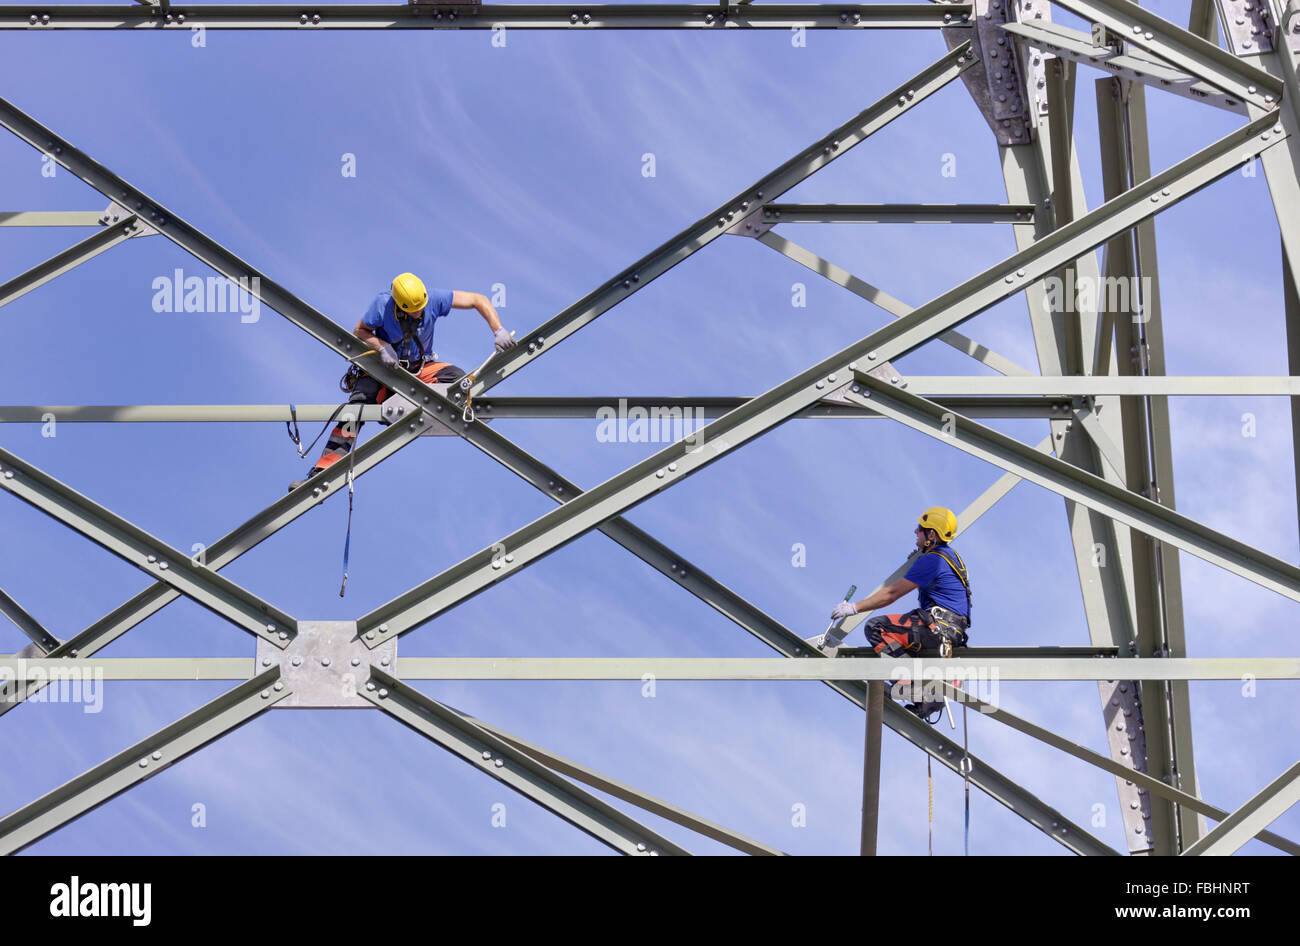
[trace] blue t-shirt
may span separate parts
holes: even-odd
[[[396,306],[389,291],[384,291],[377,295],[362,318],[362,323],[385,341],[393,345],[399,359],[408,360],[418,360],[421,356],[413,336],[406,351],[401,351],[402,331],[396,316]],[[424,348],[425,358],[432,357],[434,350],[433,346],[434,326],[436,320],[449,314],[452,304],[453,292],[448,290],[431,289],[418,329],[418,335]]]
[[[938,605],[961,615],[969,617],[966,588],[952,567],[938,554],[932,552],[918,555],[903,578],[917,585],[919,605],[923,610]],[[951,553],[948,544],[940,544],[937,548],[949,553],[954,562],[960,562],[959,558]]]

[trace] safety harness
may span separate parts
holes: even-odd
[[[971,626],[971,592],[967,570],[959,554],[951,548],[935,548],[931,553],[939,555],[958,577],[966,593],[967,613],[964,617],[942,606],[935,605],[928,609],[935,628],[943,638],[940,648],[942,656],[951,656],[952,647],[966,647],[968,637],[965,630]]]

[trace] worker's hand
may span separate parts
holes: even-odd
[[[378,350],[382,363],[387,366],[392,366],[397,365],[399,360],[394,349],[391,344],[386,344]]]
[[[503,327],[494,333],[494,343],[496,351],[501,352],[516,346],[516,342],[512,334]]]
[[[850,601],[842,601],[836,605],[832,612],[831,619],[838,619],[850,617],[857,613],[854,603]]]

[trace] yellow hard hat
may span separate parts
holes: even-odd
[[[413,274],[408,272],[396,276],[392,283],[392,296],[398,308],[407,313],[413,313],[421,310],[426,306],[428,299],[428,294],[425,286],[421,280]]]
[[[918,523],[924,528],[934,530],[938,535],[940,540],[946,542],[951,540],[955,535],[958,523],[955,514],[947,508],[935,506],[928,509],[919,516]]]

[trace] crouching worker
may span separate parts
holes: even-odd
[[[905,613],[878,615],[865,621],[864,632],[869,644],[882,656],[897,658],[914,655],[924,649],[948,653],[953,648],[966,646],[971,611],[969,578],[963,560],[948,543],[958,530],[955,513],[945,507],[932,507],[922,514],[914,531],[917,552],[911,566],[903,577],[857,602],[845,601],[836,605],[831,616],[837,619],[884,608],[914,589],[918,591],[918,607]],[[926,721],[943,709],[943,701],[921,701],[905,707]]]
[[[493,333],[496,351],[503,351],[515,345],[515,339],[502,326],[496,311],[488,299],[479,293],[435,289],[431,294],[420,279],[411,273],[404,273],[394,278],[389,291],[378,293],[353,331],[372,351],[363,353],[368,357],[378,357],[384,365],[399,366],[427,383],[453,383],[466,375],[464,370],[452,364],[438,360],[433,344],[435,322],[449,314],[452,309],[476,309]],[[320,457],[308,475],[308,479],[349,455],[363,423],[359,419],[336,424]],[[388,390],[354,364],[340,381],[340,387],[349,395],[348,404],[380,404],[388,395]],[[290,491],[309,481],[305,479],[290,484]]]

